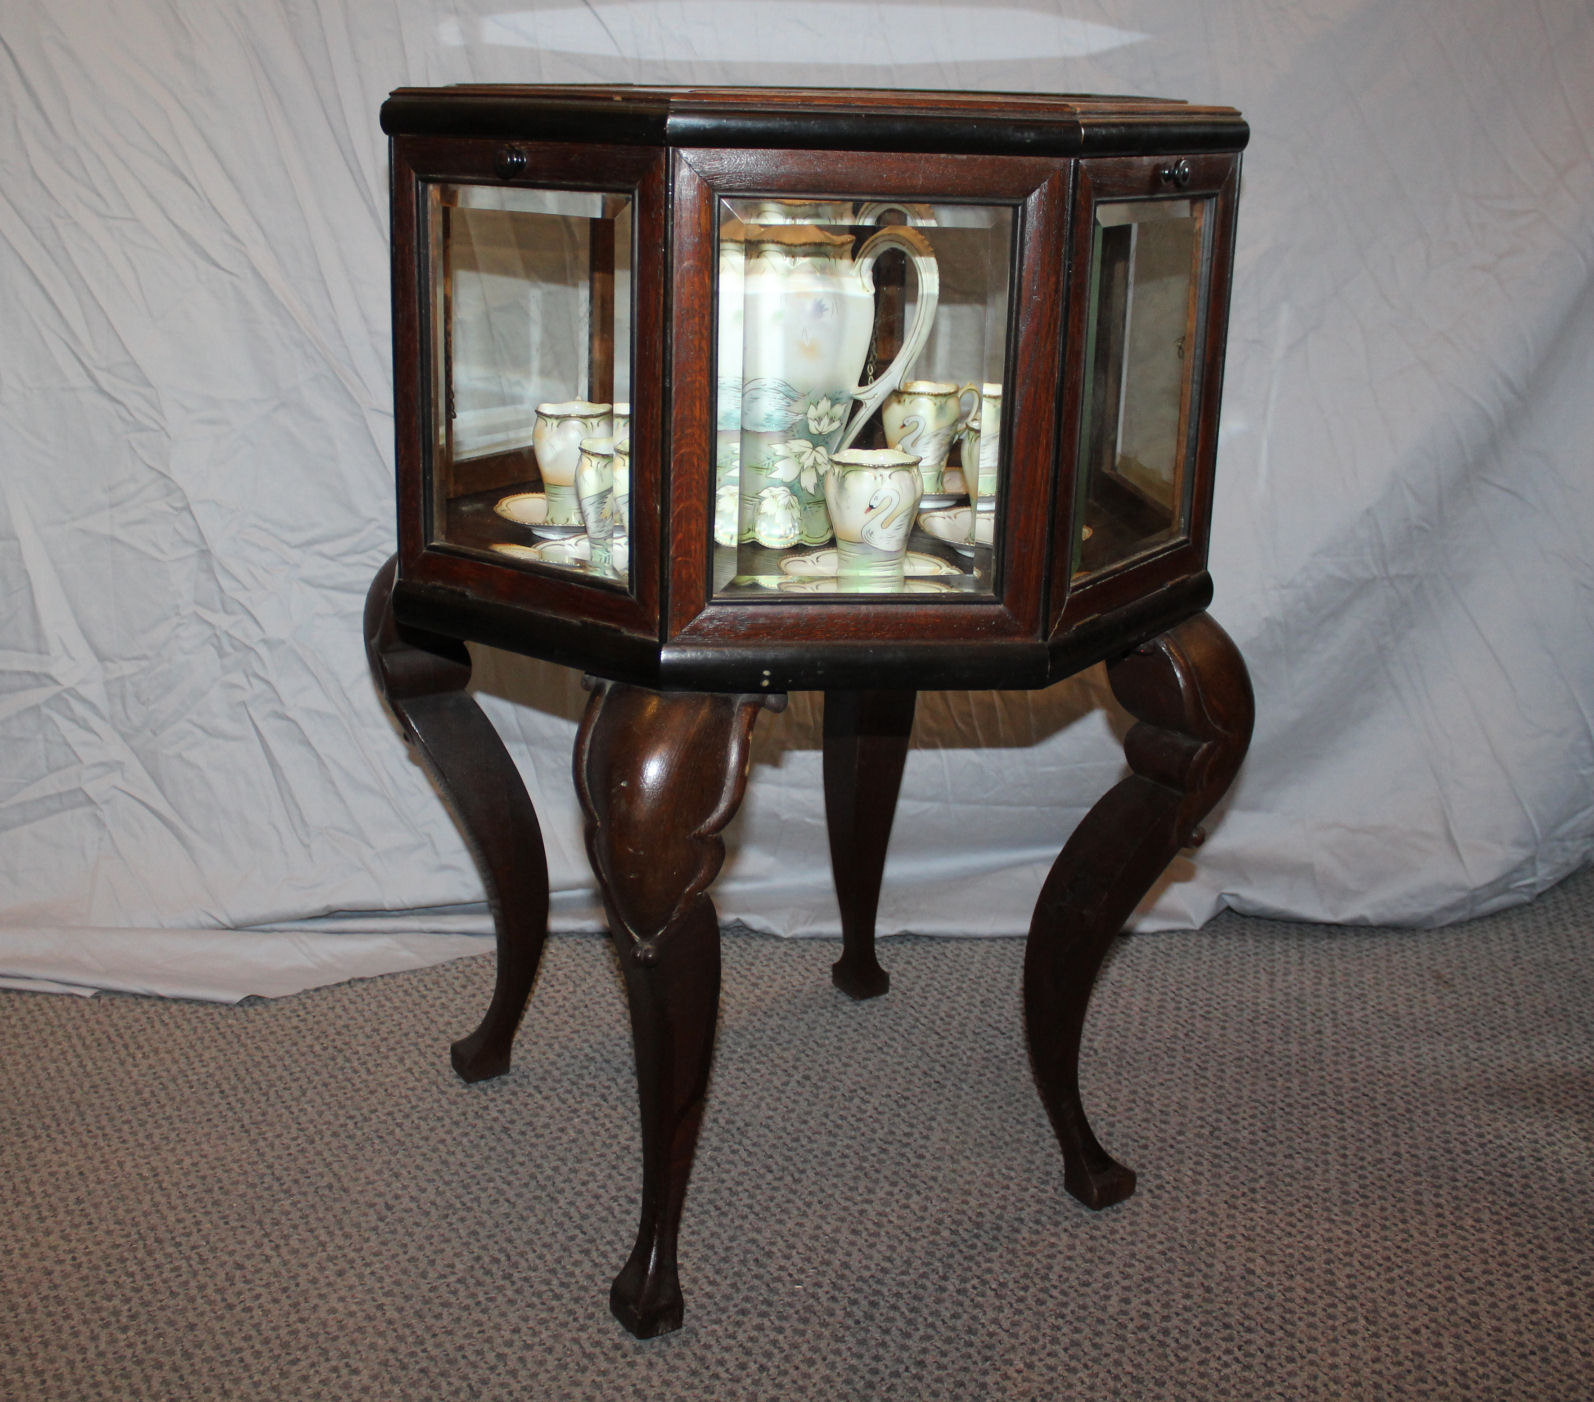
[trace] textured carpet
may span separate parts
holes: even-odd
[[[728,935],[718,1060],[682,1237],[686,1329],[650,1344],[633,1341],[607,1314],[607,1288],[634,1230],[638,1149],[630,1040],[611,954],[597,937],[554,939],[507,1078],[467,1088],[448,1070],[447,1040],[472,1027],[490,992],[491,960],[479,959],[237,1007],[128,998],[0,995],[0,1398],[30,1399],[852,1398],[1594,1398],[1594,873],[1584,872],[1521,911],[1437,932],[1325,929],[1224,917],[1202,932],[1123,940],[1104,973],[1086,1035],[1085,1093],[1102,1141],[1140,1173],[1136,1197],[1096,1215],[1064,1195],[1056,1148],[1028,1072],[1020,1027],[1021,942],[905,939],[882,944],[894,987],[884,1000],[854,1005],[828,984],[837,945]]]

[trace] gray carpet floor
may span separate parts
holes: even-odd
[[[1121,940],[1102,977],[1086,1036],[1085,1093],[1102,1140],[1140,1174],[1135,1197],[1098,1215],[1072,1201],[1026,1063],[1020,1023],[1021,941],[885,940],[888,997],[854,1005],[828,983],[835,944],[728,934],[717,1067],[681,1240],[687,1327],[649,1344],[632,1340],[607,1314],[607,1288],[634,1230],[639,1149],[628,1026],[608,945],[594,936],[554,938],[507,1078],[466,1087],[448,1069],[447,1040],[473,1026],[491,987],[488,957],[234,1008],[123,997],[0,996],[0,1398],[31,1399],[1104,1399],[1307,1398],[1594,1398],[1594,873],[1584,871],[1523,910],[1440,931],[1344,930],[1223,917],[1202,932]]]

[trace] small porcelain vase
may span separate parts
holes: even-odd
[[[953,440],[980,408],[980,391],[973,383],[960,387],[950,382],[916,380],[907,382],[887,397],[881,412],[887,445],[918,457],[925,494],[940,494],[944,489],[943,476]]]
[[[612,438],[611,405],[575,400],[561,403],[538,404],[533,431],[533,444],[548,503],[547,522],[555,526],[582,526],[582,516],[576,489],[576,475],[583,438]]]
[[[890,448],[874,450],[841,450],[832,456],[824,481],[825,501],[836,540],[838,587],[845,591],[894,591],[902,588],[907,542],[922,493],[922,480],[917,459],[911,454]]]

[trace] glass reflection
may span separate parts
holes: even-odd
[[[1076,574],[1088,574],[1124,562],[1188,534],[1193,368],[1199,361],[1199,269],[1205,201],[1166,200],[1104,203],[1095,210],[1080,482],[1082,530],[1076,549]]]
[[[433,388],[429,535],[434,542],[491,552],[500,560],[543,565],[611,585],[629,580],[628,460],[618,476],[614,458],[622,441],[627,451],[631,364],[631,204],[627,195],[444,184],[430,187],[429,220]]]

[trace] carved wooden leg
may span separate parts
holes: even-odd
[[[683,1311],[676,1256],[677,1232],[700,1124],[717,1022],[720,958],[716,912],[706,892],[724,859],[721,831],[742,801],[749,765],[752,727],[760,705],[778,709],[786,698],[693,693],[666,694],[606,681],[589,681],[594,691],[577,736],[574,765],[577,790],[586,816],[587,849],[603,895],[627,990],[637,1067],[643,1150],[642,1208],[635,1247],[611,1288],[611,1310],[638,1337],[649,1338],[681,1326]]]
[[[1066,1189],[1091,1208],[1104,1208],[1132,1194],[1136,1176],[1107,1153],[1092,1133],[1081,1103],[1078,1081],[1079,1047],[1091,990],[1105,952],[1138,902],[1181,847],[1200,841],[1197,825],[1227,789],[1248,747],[1254,715],[1250,682],[1241,656],[1223,630],[1203,612],[1108,666],[1113,694],[1138,720],[1124,741],[1131,773],[1093,807],[1056,860],[1037,903],[1028,940],[1024,980],[1027,1035],[1037,1081],[1064,1155]]]
[[[914,717],[915,691],[827,691],[824,702],[823,776],[831,860],[842,921],[843,953],[832,969],[833,983],[856,1000],[878,996],[889,989],[889,975],[878,963],[875,950],[875,924],[882,874]]]
[[[367,653],[378,690],[400,722],[406,738],[437,785],[474,858],[485,887],[497,937],[497,976],[489,1008],[476,1030],[453,1044],[450,1054],[455,1071],[468,1083],[499,1075],[509,1070],[512,1043],[536,974],[547,932],[549,889],[545,849],[536,815],[516,768],[495,729],[466,690],[472,668],[465,645],[449,638],[398,630],[389,602],[396,574],[396,557],[380,569],[368,593],[364,622]]]

